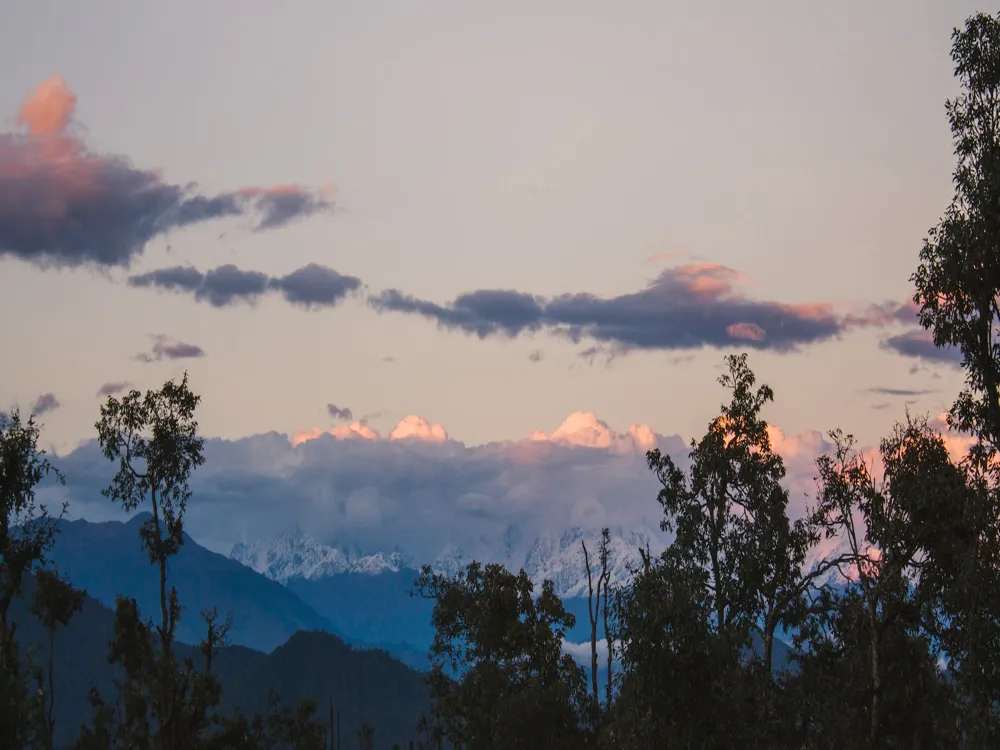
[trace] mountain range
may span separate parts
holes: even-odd
[[[266,540],[234,545],[230,557],[208,550],[189,537],[168,566],[168,583],[177,586],[184,611],[177,636],[182,643],[197,644],[203,635],[199,612],[215,605],[222,616],[233,614],[232,642],[220,664],[236,664],[221,676],[235,685],[226,695],[227,705],[259,706],[269,687],[279,689],[287,700],[336,692],[342,703],[354,684],[366,684],[372,696],[381,695],[377,682],[392,673],[407,696],[405,715],[387,714],[376,718],[387,726],[403,726],[420,712],[414,707],[427,697],[421,671],[428,668],[427,651],[433,636],[431,617],[434,602],[412,595],[418,564],[401,550],[362,551],[347,545],[326,544],[299,530]],[[60,662],[66,703],[59,711],[74,728],[88,716],[85,684],[108,685],[112,674],[105,658],[117,595],[135,596],[142,611],[150,615],[158,609],[158,575],[139,542],[139,527],[149,515],[142,513],[125,522],[60,521],[51,563],[74,585],[90,595],[84,612],[58,641],[73,645],[74,658]],[[514,570],[523,568],[537,585],[549,578],[578,622],[567,635],[567,651],[589,664],[589,625],[586,568],[581,544],[586,543],[596,577],[599,532],[579,528],[531,536],[512,526],[496,539],[483,539],[471,552],[450,544],[431,562],[434,570],[451,576],[474,557],[487,562],[500,562]],[[612,529],[609,557],[612,585],[624,585],[641,562],[640,548],[657,555],[664,547],[661,536],[643,528]],[[791,651],[780,641],[776,646],[776,668],[787,663]],[[837,540],[831,540],[814,555],[837,552]],[[362,701],[355,716],[358,724],[365,718]],[[295,674],[313,675],[303,683]],[[40,627],[24,631],[40,636]],[[343,677],[350,664],[352,678]]]
[[[319,702],[318,719],[325,720],[328,703],[340,712],[342,737],[350,747],[363,721],[375,726],[378,745],[396,743],[404,747],[414,736],[419,716],[430,706],[423,674],[397,661],[384,651],[359,649],[326,632],[299,630],[270,653],[233,644],[222,648],[213,663],[224,690],[220,710],[228,714],[238,707],[248,714],[265,707],[268,690],[276,690],[282,705],[292,705],[307,697]],[[62,747],[77,734],[80,726],[91,721],[93,715],[86,696],[92,684],[108,697],[118,671],[106,659],[114,628],[114,612],[95,598],[86,596],[82,611],[76,614],[66,627],[56,631],[54,680],[55,688],[56,747]],[[18,625],[17,636],[22,648],[33,650],[38,664],[46,662],[48,643],[44,627],[29,612],[25,603],[33,590],[30,582],[23,598],[13,603],[10,617]],[[202,663],[196,647],[179,643],[178,656]],[[71,537],[62,537],[56,546],[73,546]],[[183,597],[183,581],[178,584]]]

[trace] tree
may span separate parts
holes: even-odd
[[[188,482],[193,470],[204,463],[203,441],[198,435],[194,412],[201,398],[190,391],[186,372],[180,384],[168,380],[159,391],[150,390],[144,395],[134,389],[120,400],[110,397],[101,408],[101,418],[96,424],[99,443],[107,460],[118,463],[118,470],[111,484],[102,493],[130,513],[149,501],[153,515],[141,526],[140,535],[151,562],[160,568],[160,621],[157,629],[164,654],[170,653],[176,613],[176,591],[167,592],[167,561],[183,545],[183,517],[191,494]]]
[[[432,669],[428,679],[432,702],[431,713],[421,725],[431,744],[472,750],[514,747],[578,748],[585,746],[588,699],[585,672],[560,650],[567,629],[574,625],[574,616],[565,610],[550,581],[544,581],[539,597],[533,596],[533,585],[523,570],[516,576],[499,565],[473,563],[451,580],[424,566],[414,586],[417,594],[436,600],[432,617],[436,633],[430,650]]]
[[[976,541],[951,561],[963,563],[946,574],[938,568],[952,623],[961,620],[962,628],[947,646],[949,659],[970,708],[967,717],[978,717],[970,742],[995,737],[996,709],[1000,676],[1000,562],[1000,400],[1000,243],[1000,18],[978,13],[967,19],[964,28],[953,31],[951,56],[961,92],[946,104],[957,162],[953,177],[954,197],[938,225],[930,230],[920,254],[920,264],[911,279],[916,288],[913,300],[919,307],[919,319],[923,328],[932,332],[935,345],[958,347],[966,377],[965,387],[949,411],[949,425],[970,433],[976,440],[967,460],[978,484],[978,509],[966,515],[977,524],[967,530]]]
[[[8,415],[0,414],[0,747],[23,747],[27,745],[29,733],[36,728],[41,708],[28,697],[26,676],[15,639],[17,624],[10,619],[10,609],[14,600],[22,594],[26,582],[33,573],[47,563],[47,555],[54,543],[57,519],[50,516],[45,505],[36,505],[35,489],[45,477],[52,476],[60,483],[64,479],[38,448],[39,428],[32,416],[24,423],[17,409]],[[66,511],[64,504],[59,517]]]
[[[53,570],[40,570],[36,576],[36,587],[31,604],[31,611],[40,621],[47,631],[48,643],[46,683],[44,689],[47,698],[44,712],[42,746],[50,750],[54,747],[54,722],[55,692],[54,669],[55,663],[55,640],[57,628],[68,624],[73,615],[82,609],[85,593],[75,589]]]
[[[610,571],[608,567],[608,559],[610,539],[608,528],[604,528],[598,548],[599,562],[600,566],[595,590],[589,555],[585,540],[581,540],[588,585],[588,613],[591,629],[591,678],[592,684],[594,721],[598,720],[600,713],[600,699],[598,685],[598,625],[599,619],[603,613],[603,626],[607,650],[607,691],[605,707],[611,706],[612,675],[611,669],[612,661],[612,645],[608,627],[608,589],[610,581]]]
[[[641,750],[656,747],[726,748],[746,746],[740,702],[735,699],[739,663],[732,646],[713,628],[713,604],[708,594],[708,574],[703,567],[683,564],[674,553],[655,559],[645,552],[642,567],[615,598],[616,641],[621,645],[619,691],[603,738],[607,747]]]
[[[951,55],[963,93],[945,103],[958,161],[953,178],[956,193],[941,222],[930,231],[920,254],[920,265],[911,278],[916,287],[914,302],[920,306],[919,319],[922,326],[932,332],[935,345],[960,347],[967,385],[950,412],[950,423],[981,438],[990,451],[996,451],[1000,437],[1000,344],[997,339],[1000,310],[997,305],[1000,294],[1000,177],[1000,19],[980,13],[968,18],[964,29],[954,29]]]
[[[868,461],[854,449],[854,439],[836,430],[830,434],[836,452],[818,459],[820,493],[811,517],[827,538],[840,538],[848,551],[838,558],[838,570],[847,584],[847,594],[817,610],[838,638],[819,637],[811,644],[814,653],[824,653],[831,643],[847,644],[853,650],[845,658],[865,654],[862,689],[868,746],[912,746],[913,737],[906,733],[919,725],[911,719],[902,723],[898,720],[915,708],[912,699],[907,706],[900,703],[907,687],[899,680],[889,685],[889,675],[903,666],[924,665],[924,682],[936,671],[927,640],[922,638],[918,589],[920,577],[938,529],[933,521],[947,512],[961,476],[950,462],[942,439],[929,428],[925,420],[909,419],[879,445],[885,479],[878,483]]]
[[[714,628],[738,649],[747,646],[752,631],[760,634],[764,647],[763,662],[766,674],[773,672],[773,646],[776,630],[793,616],[804,590],[818,572],[803,578],[800,568],[812,536],[803,524],[791,524],[787,515],[788,494],[781,483],[786,473],[782,458],[772,450],[767,423],[759,416],[764,405],[774,399],[772,388],[764,384],[754,391],[755,379],[744,354],[725,357],[729,371],[718,378],[721,385],[732,392],[731,401],[709,425],[708,433],[698,442],[692,441],[690,477],[685,476],[669,456],[655,449],[647,454],[648,463],[662,485],[658,500],[663,509],[662,530],[676,532],[670,551],[676,565],[694,565],[704,570],[708,597],[714,612]]]
[[[159,391],[132,391],[119,400],[111,396],[101,408],[101,418],[96,424],[99,443],[107,459],[118,463],[118,471],[103,494],[131,513],[148,501],[153,514],[140,528],[140,537],[151,563],[159,568],[160,620],[153,631],[142,617],[134,600],[118,598],[115,639],[110,650],[110,660],[123,666],[126,680],[120,684],[121,718],[117,730],[119,742],[144,744],[148,734],[153,747],[167,749],[190,747],[209,725],[208,711],[218,703],[219,687],[211,672],[212,657],[225,638],[229,623],[217,625],[215,612],[203,612],[208,631],[202,648],[205,659],[205,671],[197,671],[189,659],[179,664],[174,652],[174,637],[181,610],[176,587],[167,588],[167,562],[183,545],[183,520],[190,494],[189,480],[193,471],[203,463],[203,441],[198,435],[194,412],[201,398],[190,391],[186,372],[180,384],[168,380]],[[95,706],[100,714],[100,697],[95,695]]]

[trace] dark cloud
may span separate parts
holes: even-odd
[[[730,348],[734,345],[785,352],[833,338],[850,326],[872,325],[876,322],[857,315],[849,319],[836,314],[831,305],[823,303],[791,304],[750,299],[736,289],[741,275],[731,268],[702,262],[665,270],[658,278],[638,292],[606,298],[584,293],[566,294],[549,299],[510,290],[478,290],[458,296],[451,304],[439,305],[391,289],[371,297],[368,303],[378,311],[418,315],[436,322],[442,328],[462,331],[484,338],[490,336],[512,337],[545,329],[568,337],[576,343],[584,339],[611,346],[619,352],[637,349],[685,350],[706,347]]]
[[[886,396],[905,397],[912,397],[926,395],[937,391],[934,389],[913,389],[884,387],[874,387],[867,389],[869,393]]]
[[[53,393],[49,392],[41,395],[36,399],[31,411],[35,416],[41,416],[56,409],[61,405],[59,401]]]
[[[289,303],[310,309],[314,307],[334,307],[349,294],[362,286],[360,279],[340,274],[332,269],[315,264],[310,264],[281,277],[270,277],[262,272],[240,269],[230,263],[203,273],[192,266],[179,266],[158,269],[129,277],[128,284],[134,287],[158,288],[169,291],[192,294],[196,300],[206,302],[215,307],[221,307],[243,302],[252,304],[262,295],[271,290],[278,291]]]
[[[183,185],[166,182],[156,171],[136,168],[123,156],[96,154],[69,131],[76,99],[60,77],[45,82],[27,99],[17,119],[29,132],[0,134],[0,257],[13,256],[42,267],[90,265],[104,267],[128,267],[153,239],[189,225],[229,217],[248,217],[255,232],[278,228],[298,218],[332,210],[332,204],[325,192],[294,186],[266,188],[245,188],[214,195],[200,195],[194,182]]]
[[[302,216],[307,216],[332,209],[332,205],[324,194],[309,191],[304,187],[296,185],[262,190],[257,194],[257,207],[260,217],[257,226],[257,230],[279,228]]]
[[[881,342],[882,348],[904,356],[932,363],[961,366],[963,358],[961,350],[955,347],[939,347],[934,344],[933,337],[931,333],[922,329],[913,329],[904,333],[887,338]]]
[[[330,416],[335,419],[348,421],[352,419],[353,416],[351,408],[341,408],[331,403],[327,405],[327,411]]]
[[[316,264],[309,264],[282,277],[272,278],[269,283],[270,288],[279,290],[289,303],[307,307],[334,307],[350,293],[360,288],[362,282],[357,277],[342,275],[332,269]]]
[[[204,350],[196,345],[173,340],[163,334],[155,334],[150,336],[154,342],[150,352],[143,352],[134,356],[136,360],[147,363],[160,361],[164,359],[171,360],[189,358],[197,358],[205,356]]]
[[[127,389],[130,384],[124,381],[118,382],[111,381],[103,384],[95,395],[100,398],[117,395]]]

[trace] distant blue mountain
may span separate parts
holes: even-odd
[[[288,589],[330,622],[335,631],[346,639],[372,645],[391,644],[404,645],[425,655],[433,638],[431,619],[433,601],[410,595],[418,571],[406,568],[401,570],[372,575],[351,572],[312,579],[292,578],[286,584]]]
[[[321,630],[336,633],[331,623],[306,604],[291,590],[222,555],[206,550],[185,534],[184,547],[168,562],[168,585],[176,585],[183,610],[177,638],[186,643],[197,644],[203,636],[200,610],[216,605],[222,618],[231,612],[233,617],[232,643],[267,652],[286,642],[298,630]],[[52,562],[75,587],[86,589],[88,594],[113,610],[118,594],[135,597],[143,614],[159,620],[159,574],[140,545],[139,528],[150,514],[142,512],[126,522],[91,523],[84,521],[59,521],[56,542],[51,555]]]

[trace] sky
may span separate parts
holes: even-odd
[[[402,539],[405,518],[470,515],[469,534],[488,517],[550,507],[553,494],[574,494],[554,519],[631,519],[620,483],[635,481],[635,502],[656,514],[640,453],[653,443],[683,453],[683,443],[703,432],[725,396],[716,382],[725,353],[749,351],[751,367],[777,394],[766,415],[806,478],[824,432],[840,426],[871,446],[909,409],[936,416],[950,405],[963,380],[954,352],[935,350],[916,326],[910,281],[924,237],[950,203],[954,157],[943,102],[957,93],[949,52],[951,30],[980,7],[967,0],[636,2],[294,2],[55,3],[43,1],[6,8],[0,31],[0,291],[1,404],[41,413],[44,444],[87,481],[67,480],[79,513],[100,516],[92,441],[102,398],[190,373],[203,434],[213,438],[204,486],[235,504],[224,521],[205,504],[200,534],[221,548],[268,519],[297,520],[330,535],[347,526]],[[406,478],[422,471],[437,506],[410,497]],[[567,477],[590,477],[568,493]]]

